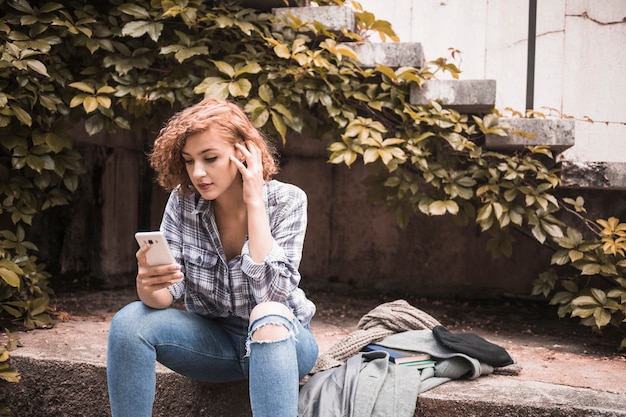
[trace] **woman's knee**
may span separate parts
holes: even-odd
[[[145,314],[147,307],[139,300],[129,304],[124,307],[115,314],[112,319],[109,332],[109,338],[127,337],[126,335],[130,333],[133,334],[137,334],[138,330],[145,327],[137,323],[145,316]]]
[[[293,330],[285,325],[285,320],[291,323],[295,319],[292,312],[286,305],[276,302],[264,302],[255,306],[251,312],[250,317],[250,323],[254,323],[258,319],[269,316],[278,316],[284,318],[275,321],[269,320],[252,329],[251,339],[258,341],[280,340],[288,338]]]

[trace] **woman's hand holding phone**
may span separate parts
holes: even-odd
[[[183,276],[180,265],[176,263],[168,248],[167,243],[163,235],[159,232],[140,232],[135,235],[138,243],[140,247],[136,254],[138,266],[138,271],[136,279],[136,285],[138,294],[141,300],[147,305],[154,308],[165,308],[171,305],[173,299],[167,287],[182,280]]]
[[[137,251],[136,256],[138,264],[138,268],[137,283],[147,288],[151,288],[154,290],[166,287],[174,283],[179,282],[184,277],[180,269],[180,265],[174,262],[173,263],[157,265],[149,265],[147,258],[148,252],[153,249],[151,243],[143,246]]]

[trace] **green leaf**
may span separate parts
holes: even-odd
[[[585,318],[590,317],[594,314],[595,310],[596,309],[580,308],[576,308],[572,311],[571,316],[574,317],[578,317]]]
[[[258,93],[260,98],[266,103],[270,103],[272,102],[274,98],[274,94],[271,87],[266,84],[262,84],[264,85],[259,86]]]
[[[541,227],[537,226],[535,226],[531,228],[531,232],[533,236],[534,236],[536,240],[543,244],[545,241],[547,237],[544,231]]]
[[[492,208],[491,204],[485,204],[487,205],[483,205],[483,206],[479,211],[476,218],[477,222],[481,222],[484,221],[490,217],[492,213],[493,208]]]
[[[571,292],[565,291],[560,291],[555,294],[550,301],[551,306],[552,305],[561,304],[569,304],[573,298],[573,294]]]
[[[590,288],[592,295],[597,302],[603,305],[606,304],[607,299],[606,297],[606,293],[603,291],[599,289],[595,288]]]
[[[448,212],[453,215],[457,214],[459,210],[459,206],[455,201],[451,200],[446,200],[444,201],[435,201],[428,205],[428,209],[431,215],[443,215]]]
[[[569,251],[565,250],[558,250],[552,255],[551,260],[551,264],[562,265],[568,264],[570,260]]]
[[[10,270],[3,266],[0,266],[0,276],[4,281],[5,282],[12,287],[17,288],[18,288],[19,290],[21,281],[19,277],[14,271]]]
[[[249,93],[252,88],[252,85],[250,81],[244,78],[242,78],[229,84],[228,90],[230,94],[234,97],[248,97]]]
[[[45,162],[44,161],[41,157],[30,154],[28,156],[27,154],[25,161],[27,165],[28,166],[39,173],[43,170],[45,166]]]
[[[146,19],[150,18],[149,12],[144,8],[138,5],[133,4],[129,3],[126,3],[119,6],[118,9],[124,13],[132,16],[139,19]]]
[[[10,104],[9,107],[10,108],[12,112],[20,122],[30,127],[32,124],[32,119],[29,113],[24,110],[19,106],[15,104]]]
[[[78,187],[78,178],[77,176],[73,176],[65,175],[63,179],[63,183],[68,190],[72,192],[76,191]]]
[[[562,229],[559,226],[542,220],[541,223],[542,228],[551,236],[554,237],[562,237],[563,235]]]
[[[229,64],[227,62],[221,61],[217,61],[213,60],[210,62],[213,62],[219,71],[231,78],[235,77],[235,71],[233,67]]]
[[[582,275],[596,275],[600,273],[601,271],[601,267],[599,264],[593,263],[588,263],[583,265],[580,269]]]
[[[146,34],[155,42],[157,42],[161,34],[163,28],[163,24],[158,22],[142,21],[133,21],[126,23],[122,29],[122,34],[125,36],[130,36],[134,38],[138,38]]]
[[[605,309],[602,308],[598,308],[594,310],[594,314],[593,314],[595,321],[596,325],[600,328],[606,326],[610,321],[612,316],[610,312]]]
[[[43,313],[47,310],[48,306],[48,300],[45,298],[36,298],[31,301],[31,303],[29,313],[29,315],[34,316],[32,317],[39,315]]]
[[[25,60],[26,65],[33,70],[38,73],[47,77],[50,77],[47,71],[47,69],[45,65],[40,61],[36,60]]]
[[[273,111],[271,113],[271,117],[272,123],[277,132],[281,135],[284,144],[286,137],[287,127],[281,115]]]
[[[262,71],[262,67],[256,62],[247,62],[246,64],[235,72],[234,75],[235,78],[240,76],[240,75],[245,73],[250,74],[256,74]]]
[[[576,306],[597,306],[598,302],[594,297],[590,296],[579,296],[575,298],[574,298],[571,303]]]
[[[203,94],[207,97],[211,97],[221,99],[225,99],[228,95],[228,86],[229,82],[220,77],[208,77],[203,79],[199,84],[195,86],[193,90],[195,94]],[[215,94],[219,90],[221,94]]]
[[[563,280],[565,281],[561,281],[561,285],[568,291],[571,293],[578,293],[578,287],[575,282],[568,280]]]
[[[178,62],[181,63],[190,58],[196,56],[205,56],[209,55],[209,51],[208,47],[204,46],[197,46],[192,48],[182,48],[175,53],[175,57]]]

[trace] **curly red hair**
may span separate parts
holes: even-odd
[[[180,111],[170,118],[155,140],[152,151],[149,156],[150,164],[157,173],[157,181],[166,191],[171,191],[180,186],[179,191],[183,194],[190,194],[195,192],[186,170],[182,154],[182,150],[189,136],[214,128],[234,143],[245,141],[253,141],[262,152],[263,174],[265,181],[269,181],[274,174],[278,172],[275,147],[252,124],[242,109],[237,105],[229,101],[207,98],[196,104]]]

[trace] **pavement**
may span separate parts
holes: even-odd
[[[418,396],[415,416],[425,417],[472,416],[626,416],[626,356],[617,353],[608,341],[575,336],[568,323],[545,324],[550,318],[538,318],[529,311],[520,312],[516,303],[509,304],[510,313],[465,303],[446,303],[423,300],[408,300],[411,304],[428,312],[453,331],[471,331],[506,349],[516,361],[514,374],[482,376],[474,380],[459,380],[448,382]],[[76,416],[100,417],[110,415],[106,390],[106,344],[110,320],[115,310],[135,298],[134,292],[125,290],[77,294],[62,299],[57,306],[60,322],[52,328],[13,333],[22,346],[11,352],[11,364],[19,370],[22,378],[19,383],[0,382],[0,400],[8,404],[15,417]],[[193,382],[158,365],[157,370],[157,395],[153,416],[217,416],[234,417],[251,415],[245,382],[225,384],[208,384]],[[323,353],[357,328],[359,318],[384,300],[373,297],[349,296],[332,293],[317,293],[314,300],[318,306],[318,312],[311,325]],[[506,313],[530,317],[522,325]]]

